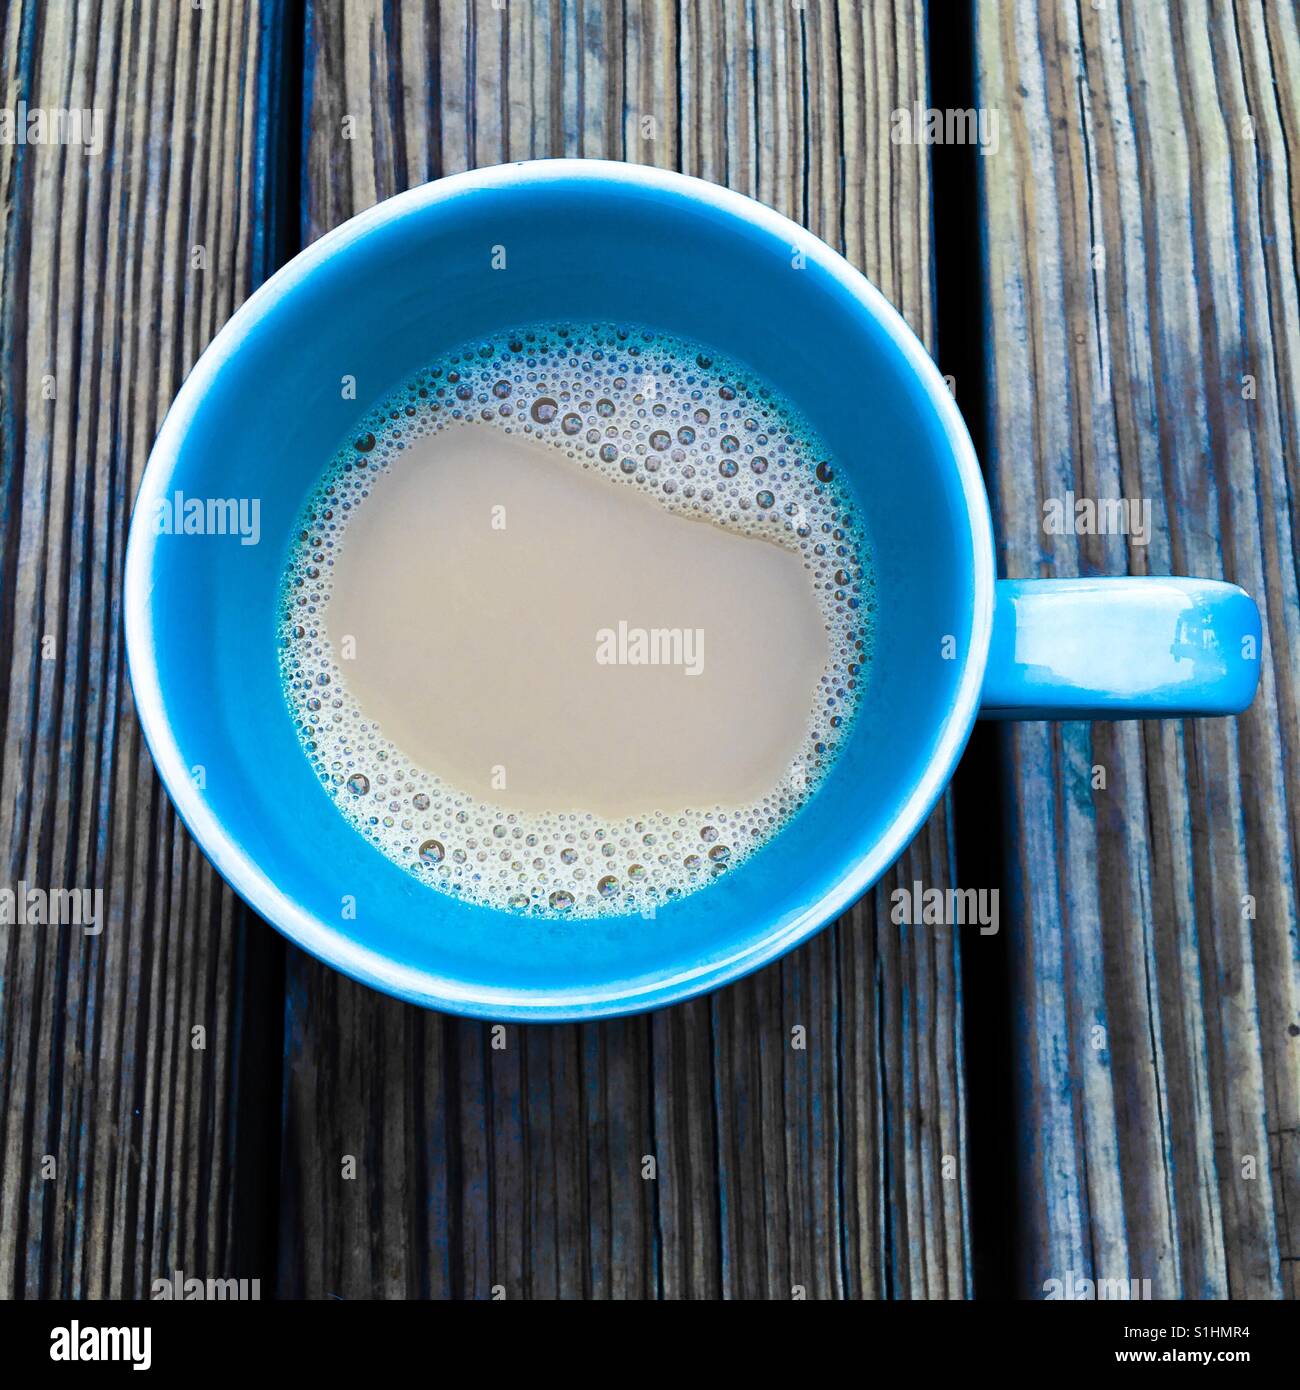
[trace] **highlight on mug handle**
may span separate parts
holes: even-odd
[[[1247,709],[1258,686],[1262,655],[1260,614],[1253,599],[1236,585],[1208,579],[1145,577],[998,580],[992,640],[981,697],[980,718],[1027,720],[1075,720],[1232,715]]]

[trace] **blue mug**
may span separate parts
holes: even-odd
[[[215,867],[254,909],[301,947],[357,980],[417,1004],[470,1016],[527,1021],[585,1019],[647,1010],[717,988],[783,955],[847,909],[903,851],[945,788],[978,715],[1028,719],[1232,714],[1248,706],[1258,681],[1261,633],[1257,607],[1238,587],[1208,580],[1140,578],[997,581],[989,508],[973,446],[938,369],[898,314],[847,261],[794,223],[742,195],[674,173],[614,162],[551,160],[480,169],[423,186],[378,205],[315,242],[259,289],[217,335],[184,384],[161,429],[138,495],[126,559],[125,626],[134,699],[158,770],[184,821]],[[778,386],[816,425],[866,517],[879,597],[873,663],[850,736],[817,793],[771,842],[707,888],[662,907],[652,921],[630,916],[557,922],[468,904],[422,884],[353,831],[320,786],[299,745],[280,683],[274,633],[278,587],[300,505],[360,413],[415,370],[467,340],[545,320],[620,320],[710,343]],[[229,515],[228,534],[185,534],[185,507],[196,499]]]

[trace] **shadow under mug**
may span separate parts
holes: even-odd
[[[651,1009],[721,986],[789,951],[850,906],[906,847],[949,781],[977,714],[1002,718],[1077,718],[1233,714],[1250,704],[1260,669],[1260,621],[1254,602],[1237,587],[1209,580],[1121,578],[997,582],[988,503],[971,442],[939,371],[898,314],[848,262],[794,223],[744,196],[675,173],[602,161],[555,160],[492,167],[447,178],[385,201],[315,242],[259,289],[220,332],[189,375],[161,429],[138,495],[126,559],[125,626],[134,699],[158,770],[183,819],[217,870],[265,918],[301,947],[358,980],[418,1004],[480,1017],[541,1021],[590,1018]],[[301,751],[280,683],[274,636],[277,594],[292,528],[307,494],[362,411],[419,368],[467,341],[545,321],[613,321],[681,334],[738,359],[780,389],[817,427],[865,516],[878,596],[873,660],[849,738],[810,802],[764,847],[704,889],[642,916],[557,921],[474,906],[422,884],[355,833],[334,806]],[[158,534],[157,516],[177,498],[256,500],[261,530],[255,545],[236,536]]]

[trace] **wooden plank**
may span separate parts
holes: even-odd
[[[298,1295],[639,1296],[962,1296],[968,1288],[957,944],[948,934],[901,936],[881,910],[893,878],[832,931],[780,964],[710,999],[605,1026],[506,1029],[504,1050],[493,1050],[486,1027],[419,1012],[372,994],[290,952],[280,1290]],[[925,93],[921,5],[673,3],[639,0],[524,5],[363,3],[309,7],[304,215],[309,238],[405,186],[478,164],[549,155],[607,156],[676,167],[752,193],[809,225],[871,272],[927,338],[932,332],[925,149],[888,143],[888,113]],[[912,848],[897,878],[947,886],[952,862],[946,802]],[[341,1179],[342,1155],[362,1155],[358,1182]],[[790,1048],[791,1028],[808,1029],[807,1051]],[[644,1154],[657,1158],[657,1180],[641,1180]],[[356,138],[340,138],[349,114]]]
[[[990,476],[1003,574],[1181,573],[1235,579],[1260,602],[1266,636],[1260,695],[1238,720],[1009,727],[1004,735],[1015,851],[1010,867],[1022,1050],[1018,1190],[1029,1206],[1020,1292],[1039,1297],[1050,1278],[1149,1279],[1155,1297],[1295,1297],[1300,1246],[1300,999],[1295,868],[1300,809],[1294,792],[1300,744],[1296,538],[1300,453],[1300,323],[1296,279],[1300,58],[1294,7],[1252,1],[1125,6],[982,0],[976,13],[979,102],[999,115],[1000,149],[982,161],[989,310]],[[1149,546],[1120,537],[1044,535],[1042,502],[1066,495],[1150,498],[1154,521]]]
[[[183,831],[155,776],[134,715],[120,632],[120,582],[130,504],[163,413],[206,340],[273,265],[278,170],[268,128],[277,121],[281,88],[280,5],[161,6],[112,0],[94,6],[8,5],[1,24],[9,106],[89,109],[104,121],[102,146],[0,145],[0,306],[4,360],[0,381],[3,524],[0,528],[0,717],[6,726],[0,788],[0,884],[103,891],[102,928],[0,925],[0,1297],[148,1297],[150,1280],[168,1275],[267,1277],[278,1073],[264,1061],[279,1052],[279,944],[226,889]],[[191,249],[202,246],[206,265],[195,269]]]

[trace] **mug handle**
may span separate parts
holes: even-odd
[[[1247,709],[1258,686],[1262,650],[1260,614],[1254,601],[1240,587],[1216,580],[1154,577],[998,580],[992,639],[981,696],[980,718],[1009,720],[1075,720],[1232,715]]]

